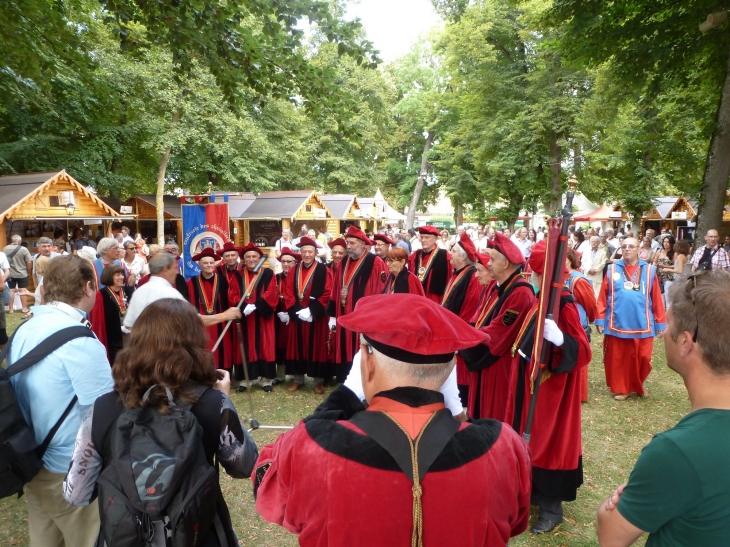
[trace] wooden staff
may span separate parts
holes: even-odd
[[[233,320],[229,320],[225,326],[221,334],[217,340],[211,351],[211,352],[215,352],[230,327]],[[266,259],[268,258],[268,255],[263,255],[262,257],[252,272],[257,273]],[[236,307],[240,309],[244,301],[248,297],[244,287],[244,293]],[[261,278],[260,276],[256,281],[252,289],[250,294],[253,295]]]

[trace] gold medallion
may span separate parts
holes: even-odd
[[[298,299],[301,303],[304,299],[304,294],[299,293],[298,295]]]
[[[624,289],[627,290],[634,290],[634,284],[630,281],[625,281],[623,285]]]
[[[423,281],[424,278],[426,273],[426,268],[424,267],[420,267],[418,270],[418,277],[420,281]]]
[[[346,287],[342,287],[341,292],[341,302],[344,307],[345,307],[348,294],[348,288]]]

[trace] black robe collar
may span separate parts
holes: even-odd
[[[437,403],[444,403],[444,396],[439,392],[416,387],[407,386],[409,387],[399,387],[389,390],[377,393],[374,397],[382,397],[387,398],[414,408]]]

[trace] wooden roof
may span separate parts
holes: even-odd
[[[0,177],[0,223],[6,218],[20,219],[51,218],[64,218],[71,219],[109,217],[120,217],[119,213],[114,210],[88,189],[68,174],[64,169],[60,171],[11,175]],[[43,200],[55,187],[70,189],[78,195],[75,215],[67,215],[64,206],[52,207],[47,200]]]
[[[333,219],[342,220],[356,217],[353,210],[360,210],[360,207],[356,197],[354,194],[321,194],[320,197],[330,211]]]
[[[262,192],[239,217],[230,217],[239,220],[262,220],[285,219],[294,220],[306,204],[311,201],[325,211],[325,218],[332,218],[330,211],[314,190],[295,190],[293,191],[280,191]]]

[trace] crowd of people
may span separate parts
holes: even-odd
[[[723,391],[730,369],[722,343],[710,335],[712,324],[730,320],[728,254],[713,229],[697,249],[668,233],[571,229],[557,319],[537,320],[547,250],[545,230],[460,228],[455,235],[428,225],[406,231],[388,227],[370,235],[353,225],[339,236],[304,228],[296,239],[285,229],[270,256],[254,244],[205,248],[193,257],[201,273],[186,280],[181,274],[179,246],[172,240],[159,247],[131,237],[128,228],[94,242],[82,237],[41,239],[35,257],[15,237],[0,255],[0,270],[20,299],[25,320],[9,343],[8,370],[48,336],[80,323],[95,335],[71,340],[32,367],[10,378],[22,410],[39,444],[58,425],[43,457],[44,470],[26,484],[32,545],[93,545],[98,537],[111,544],[110,503],[124,502],[131,493],[110,481],[122,420],[147,409],[163,416],[189,408],[202,428],[204,463],[219,462],[232,477],[251,477],[260,516],[299,535],[301,545],[351,545],[361,529],[369,543],[427,545],[503,545],[527,528],[531,504],[540,510],[530,530],[534,535],[553,531],[563,520],[563,503],[575,500],[583,479],[581,403],[587,401],[592,325],[602,337],[606,383],[615,401],[649,396],[644,384],[650,372],[654,337],[663,338],[669,365],[687,381],[694,416],[651,442],[626,486],[620,486],[599,509],[598,532],[601,545],[629,545],[646,530],[658,544],[711,544],[723,531],[702,520],[703,496],[705,484],[667,484],[658,468],[706,481],[717,468],[693,458],[729,418],[730,400]],[[310,384],[315,395],[324,395],[326,385],[338,385],[307,419],[260,452],[242,425],[227,394],[235,382],[238,393],[258,387],[269,393],[284,382],[291,393]],[[235,545],[235,536],[219,487],[214,495],[216,525],[204,530],[206,545]],[[161,485],[176,484],[170,472],[135,476],[143,501]],[[179,532],[174,521],[140,523],[143,535],[172,538]],[[538,339],[548,345],[536,405],[532,406]],[[690,538],[699,526],[706,542],[671,543],[673,537]],[[33,310],[28,309],[28,276],[37,288]],[[356,516],[347,507],[354,495],[361,501]],[[462,511],[464,497],[480,511]],[[94,502],[98,485],[106,498]],[[667,499],[684,498],[670,508]],[[528,446],[521,437],[531,428]],[[8,341],[2,328],[0,346]]]

